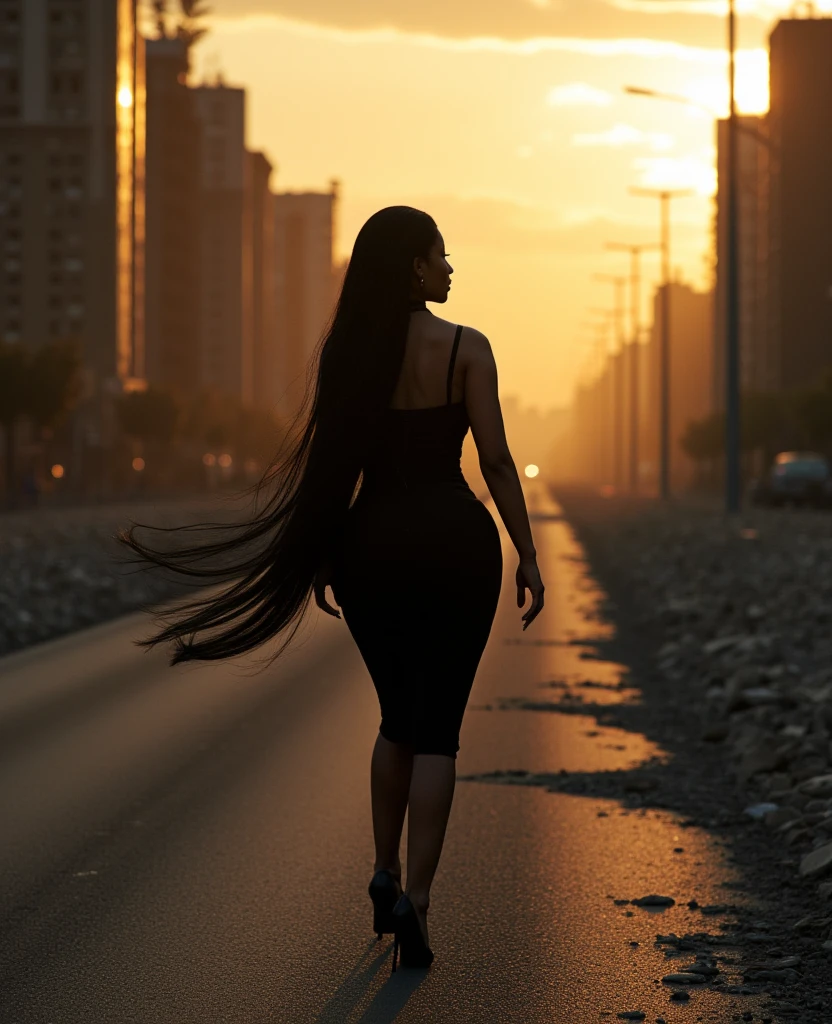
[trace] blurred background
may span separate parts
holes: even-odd
[[[717,492],[722,487],[726,381],[728,87],[727,4],[716,0],[523,0],[487,7],[469,0],[402,5],[376,0],[0,0],[0,405],[2,502],[14,507],[210,492],[252,482],[261,474],[298,404],[308,360],[328,320],[355,234],[372,211],[395,202],[420,206],[437,218],[456,269],[454,293],[442,314],[488,333],[497,354],[509,436],[518,464],[539,466],[544,477],[648,495],[658,493],[663,461],[673,492]],[[744,479],[757,477],[783,449],[832,449],[832,130],[832,3],[738,2],[736,47],[738,328]],[[662,409],[670,441],[661,456]],[[465,469],[477,479],[470,450]]]

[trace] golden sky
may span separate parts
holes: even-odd
[[[439,223],[456,270],[453,295],[444,313],[450,319],[475,326],[490,336],[500,365],[502,391],[544,408],[565,403],[588,357],[592,335],[584,328],[591,308],[610,305],[612,286],[592,281],[593,272],[624,273],[626,256],[604,252],[605,241],[653,241],[658,230],[658,202],[629,195],[630,186],[691,187],[696,194],[674,204],[673,264],[686,279],[701,288],[707,282],[714,185],[713,120],[696,108],[624,95],[622,86],[632,84],[683,95],[723,114],[727,101],[724,2],[697,0],[212,0],[211,33],[197,49],[197,74],[221,70],[228,83],[248,88],[248,144],[266,151],[278,168],[273,185],[283,189],[325,188],[333,176],[343,181],[339,250],[346,255],[364,219],[381,206],[404,202],[428,210]],[[739,0],[739,103],[743,112],[760,112],[767,107],[767,36],[776,20],[793,6],[773,0]],[[648,280],[656,280],[657,258],[644,256]],[[824,0],[817,9],[832,11],[832,0]]]

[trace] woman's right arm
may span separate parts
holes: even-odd
[[[518,608],[525,604],[525,589],[530,590],[532,605],[523,616],[524,630],[536,617],[544,605],[544,588],[537,565],[536,553],[521,483],[508,446],[499,399],[497,367],[488,339],[478,331],[468,329],[466,351],[465,403],[478,453],[481,470],[487,486],[520,559],[516,579],[518,591]]]

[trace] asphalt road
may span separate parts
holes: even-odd
[[[549,793],[542,789],[461,780],[430,914],[435,967],[389,975],[392,943],[374,941],[367,890],[372,860],[367,774],[378,718],[372,686],[342,622],[312,618],[300,645],[277,664],[255,674],[255,663],[167,668],[163,653],[142,653],[130,643],[147,627],[144,618],[134,615],[0,660],[0,1023],[5,1024],[284,1024],[385,1024],[393,1021],[485,1024],[595,1021],[640,1008],[650,1021],[731,1020],[725,997],[698,991],[689,1005],[674,1004],[658,980],[669,968],[653,941],[657,931],[683,932],[696,926],[682,904],[659,916],[614,905],[613,900],[656,892],[717,903],[729,872],[706,834],[687,828],[680,856],[680,830],[668,814],[627,814],[613,802]],[[505,770],[600,770],[632,766],[654,751],[641,736],[599,727],[587,716],[498,709],[501,698],[537,698],[548,681],[617,683],[623,667],[581,657],[580,641],[597,638],[610,628],[598,618],[599,595],[571,533],[541,491],[533,493],[536,534],[549,602],[534,628],[522,634],[511,582],[515,564],[507,551],[504,597],[463,728],[459,775]],[[603,699],[622,699],[613,689],[597,691]]]

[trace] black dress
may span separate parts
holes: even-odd
[[[336,558],[334,594],[371,675],[381,705],[381,734],[389,741],[411,745],[414,753],[457,755],[462,720],[475,674],[494,619],[502,579],[502,556],[499,534],[492,516],[467,485],[460,467],[462,446],[469,424],[464,402],[451,403],[454,366],[462,327],[456,333],[448,371],[447,403],[442,406],[408,410],[388,410],[376,444],[365,463],[360,494],[349,511]]]

